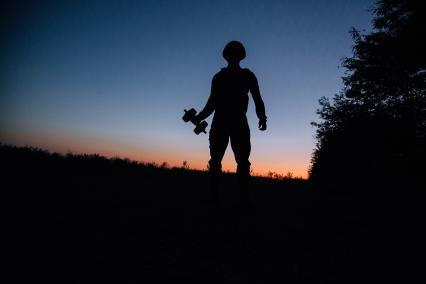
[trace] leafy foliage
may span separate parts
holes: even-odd
[[[417,183],[421,181],[426,159],[426,47],[424,39],[426,38],[426,15],[424,6],[421,0],[383,0],[377,2],[374,10],[373,31],[365,36],[355,29],[351,31],[354,42],[352,57],[343,59],[342,64],[346,71],[343,90],[331,99],[321,98],[319,102],[321,107],[317,112],[321,119],[320,123],[312,123],[317,129],[316,136],[317,144],[313,154],[310,175],[312,181],[334,187],[346,182],[359,183],[386,180],[392,183],[395,178],[401,181],[409,179]]]

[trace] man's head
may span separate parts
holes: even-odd
[[[223,51],[223,56],[228,63],[240,62],[242,60],[246,57],[246,54],[245,49],[241,42],[235,41],[230,41],[225,47]]]

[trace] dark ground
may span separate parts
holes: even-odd
[[[235,175],[225,176],[220,193],[222,203],[216,207],[207,206],[206,173],[180,170],[168,170],[136,165],[125,161],[114,161],[91,156],[75,156],[63,157],[33,150],[1,146],[2,173],[1,184],[6,195],[7,223],[5,232],[7,252],[5,256],[7,263],[5,270],[11,277],[9,283],[43,282],[68,283],[147,283],[174,280],[203,283],[380,283],[402,277],[401,267],[405,264],[404,256],[410,245],[401,245],[405,223],[400,211],[410,206],[400,201],[375,194],[332,194],[324,194],[308,185],[306,181],[282,181],[263,179],[252,179],[255,208],[244,210],[239,207]]]

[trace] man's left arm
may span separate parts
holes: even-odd
[[[265,108],[264,103],[261,96],[257,79],[255,75],[251,72],[251,78],[250,91],[252,95],[255,104],[256,114],[259,119],[259,129],[263,131],[267,129],[266,122],[267,118],[265,112]]]

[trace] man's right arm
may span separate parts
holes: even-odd
[[[213,77],[211,88],[211,92],[208,100],[205,106],[201,112],[196,116],[196,120],[201,121],[205,119],[213,113],[216,107],[216,96],[217,98],[216,89],[216,77],[217,76]]]

